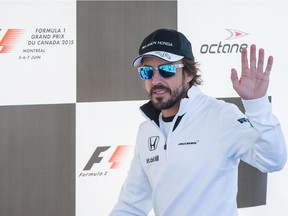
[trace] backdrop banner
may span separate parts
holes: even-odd
[[[204,82],[202,91],[212,96],[229,100],[235,96],[237,96],[232,87],[230,79],[230,74],[231,68],[236,68],[239,73],[241,72],[240,63],[241,65],[240,56],[241,48],[248,47],[252,44],[256,44],[257,48],[265,48],[266,61],[269,55],[273,55],[274,61],[268,93],[272,97],[273,110],[274,114],[279,118],[286,140],[288,137],[288,124],[287,111],[288,107],[286,94],[282,92],[287,88],[285,80],[288,80],[288,75],[286,71],[286,65],[288,53],[288,45],[286,42],[287,29],[281,27],[281,23],[288,18],[287,10],[288,6],[288,1],[194,1],[178,1],[178,30],[184,33],[191,41],[196,60],[199,62]],[[288,179],[287,165],[282,171],[270,174],[268,174],[267,184],[267,188],[262,188],[259,192],[267,189],[266,196],[260,193],[257,197],[252,198],[261,201],[256,205],[252,203],[243,203],[244,208],[239,208],[239,216],[268,216],[273,215],[286,216],[288,213],[288,209],[287,205],[288,199],[286,183]],[[249,194],[254,187],[260,183],[258,179],[249,191],[248,186],[241,188],[245,191],[239,191],[240,194]],[[251,193],[249,197],[255,196],[255,193]],[[262,196],[266,202],[261,203]],[[262,184],[264,180],[262,176]]]
[[[0,105],[35,104],[41,104],[64,103],[76,102],[76,6],[76,2],[72,1],[1,1],[0,4],[3,10],[0,15],[0,72],[1,76],[0,83],[0,90],[1,94],[0,101]]]

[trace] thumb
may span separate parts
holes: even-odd
[[[230,78],[234,89],[238,89],[237,88],[239,85],[239,80],[237,72],[234,68],[232,70],[231,68],[231,73]]]

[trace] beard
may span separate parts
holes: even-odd
[[[164,110],[169,109],[176,105],[178,103],[180,103],[181,99],[185,97],[187,92],[187,89],[185,85],[184,79],[183,78],[181,85],[177,88],[172,91],[171,89],[167,87],[160,84],[161,85],[156,85],[151,88],[150,93],[149,95],[152,102],[152,103],[156,109],[160,110]],[[168,100],[160,96],[158,98],[157,96],[153,98],[153,91],[155,91],[156,90],[163,90],[167,91],[170,95],[170,97]]]

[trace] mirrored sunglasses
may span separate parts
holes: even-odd
[[[154,70],[158,70],[159,73],[161,77],[165,78],[169,78],[174,76],[176,73],[177,68],[183,68],[184,66],[184,64],[167,64],[165,65],[161,65],[157,67],[147,66],[142,66],[137,68],[141,79],[147,80],[152,79],[154,72]]]

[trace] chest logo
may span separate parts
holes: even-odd
[[[151,136],[153,137],[149,137],[148,142],[148,149],[151,151],[153,151],[157,149],[160,137],[158,136]]]
[[[238,119],[238,122],[242,123],[241,124],[245,123],[249,123],[252,128],[253,126],[249,120],[248,118],[240,118],[242,119]]]

